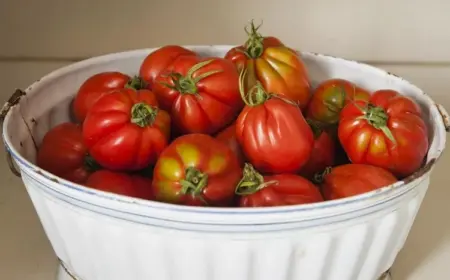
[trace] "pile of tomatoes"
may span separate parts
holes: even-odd
[[[38,150],[37,163],[40,167],[62,178],[96,189],[137,198],[184,205],[224,207],[257,207],[304,204],[353,196],[389,185],[415,172],[421,167],[428,150],[428,131],[419,106],[415,101],[393,90],[383,88],[372,93],[350,81],[336,78],[324,81],[316,88],[311,87],[307,68],[299,55],[275,37],[263,37],[252,23],[247,33],[249,39],[242,45],[229,50],[225,57],[202,57],[190,50],[176,45],[164,46],[149,54],[141,63],[138,76],[133,77],[119,72],[104,72],[93,75],[81,85],[72,103],[74,121],[57,125],[46,134]]]

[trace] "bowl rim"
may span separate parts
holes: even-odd
[[[136,205],[157,210],[168,210],[174,212],[181,212],[193,214],[218,215],[250,215],[290,213],[329,209],[361,203],[373,198],[389,197],[389,193],[410,187],[413,188],[416,184],[409,183],[416,182],[429,173],[442,154],[445,147],[446,133],[445,133],[447,125],[441,117],[435,124],[435,134],[442,138],[442,148],[437,149],[435,158],[427,159],[427,163],[414,173],[406,178],[391,185],[366,193],[350,197],[339,199],[308,204],[283,206],[246,208],[236,207],[202,207],[171,204],[162,202],[139,199],[93,189],[66,180],[56,176],[42,169],[22,156],[12,143],[7,130],[7,125],[11,117],[11,111],[15,110],[20,107],[22,100],[7,111],[2,118],[2,137],[7,152],[11,154],[15,161],[25,168],[30,170],[33,174],[43,179],[43,183],[46,187],[55,185],[67,187],[80,193],[94,196],[98,198],[115,201],[120,203]],[[91,65],[100,63],[120,57],[124,59],[148,54],[159,48],[145,48],[111,53],[90,58],[61,67],[49,73],[28,86],[25,91],[26,95],[33,95],[48,83],[58,78]],[[438,105],[422,90],[407,80],[376,67],[364,63],[328,55],[311,52],[298,52],[300,56],[320,57],[365,68],[375,73],[386,75],[405,83],[419,93],[423,94],[430,106],[430,111],[435,109],[440,113]],[[199,52],[209,50],[212,46],[216,49],[228,50],[235,46],[227,45],[184,45],[183,47]]]

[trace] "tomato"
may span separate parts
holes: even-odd
[[[428,131],[426,123],[422,118],[421,109],[417,103],[408,97],[400,95],[396,90],[380,90],[371,95],[370,102],[364,101],[359,101],[349,104],[342,110],[338,130],[338,137],[351,162],[369,164],[385,168],[399,177],[408,176],[420,168],[428,150]]]
[[[258,80],[268,92],[284,96],[299,104],[302,109],[306,106],[310,97],[310,84],[307,70],[301,58],[295,51],[285,46],[277,39],[273,37],[264,37],[258,32],[259,26],[255,27],[252,21],[251,26],[251,31],[247,32],[249,37],[245,45],[233,48],[224,57],[234,62],[239,72],[247,68],[248,75],[246,76],[245,87],[250,90]]]
[[[92,107],[87,116],[83,125],[83,133],[84,141],[87,146],[92,157],[101,165],[106,168],[113,170],[138,170],[146,167],[154,163],[161,152],[167,146],[170,135],[170,117],[167,112],[159,109],[155,95],[150,90],[143,90],[121,89],[108,94],[100,98]]]
[[[221,58],[211,58],[205,59],[194,56],[183,56],[176,59],[166,70],[171,74],[162,74],[157,77],[153,89],[162,108],[170,112],[176,131],[182,134],[191,133],[197,133],[214,134],[234,120],[243,105],[239,92],[239,86],[238,82],[239,76],[231,62]]]
[[[307,162],[302,168],[300,172],[301,175],[307,178],[313,178],[316,173],[324,171],[328,167],[333,165],[335,160],[335,145],[334,141],[330,135],[329,132],[320,127],[321,126],[311,120],[307,120],[313,132],[314,138],[314,142],[312,151],[310,157]]]
[[[298,175],[292,174],[279,174],[268,176],[263,176],[254,169],[252,165],[246,163],[243,172],[243,176],[236,188],[236,194],[241,195],[239,203],[241,207],[260,207],[273,206],[294,205],[311,203],[323,201],[323,198],[318,188],[312,183],[306,179]]]
[[[322,192],[326,200],[344,198],[365,193],[393,184],[398,181],[394,175],[388,171],[382,168],[370,165],[362,164],[345,164],[333,168],[324,174],[322,183],[321,184]]]
[[[94,75],[87,79],[80,87],[73,101],[72,107],[75,117],[79,122],[83,122],[89,110],[98,99],[105,94],[113,90],[120,89],[125,87],[139,89],[146,87],[142,80],[137,77],[131,79],[128,75],[118,72],[103,72]]]
[[[141,64],[139,72],[141,77],[148,83],[149,88],[152,88],[155,80],[157,76],[161,73],[179,57],[187,55],[190,56],[196,56],[196,53],[180,46],[174,45],[167,45],[156,50],[148,55]]]
[[[307,162],[311,154],[314,142],[314,138],[311,129],[304,118],[301,111],[297,105],[289,101],[268,93],[267,93],[259,82],[245,95],[243,83],[246,70],[241,73],[241,93],[246,105],[240,114],[236,122],[236,137],[247,159],[255,168],[264,173],[294,173],[299,171]]]
[[[154,169],[153,182],[153,191],[157,200],[170,203],[199,206],[203,205],[208,206],[229,206],[234,200],[234,190],[241,177],[241,169],[237,159],[232,150],[223,143],[208,135],[202,134],[188,134],[175,139],[162,153],[157,162]]]
[[[245,163],[245,158],[243,154],[242,150],[237,140],[236,135],[236,124],[234,123],[229,126],[217,134],[215,138],[224,143],[228,145],[235,154],[236,155],[241,166]]]
[[[93,160],[88,154],[88,148],[83,144],[82,130],[79,125],[67,122],[58,125],[54,127],[46,133],[38,149],[37,156],[37,165],[43,169],[57,176],[75,183],[84,183],[92,171],[94,171],[98,167]]]
[[[307,108],[307,117],[325,124],[336,124],[339,120],[339,114],[345,105],[354,100],[368,100],[370,96],[369,92],[357,86],[351,82],[343,79],[330,79],[323,82],[315,89]]]
[[[125,173],[120,172],[116,172],[108,170],[100,170],[90,175],[86,183],[86,186],[99,190],[136,198],[151,200],[153,199],[153,195],[151,185],[151,179],[147,178],[137,175],[133,175]]]

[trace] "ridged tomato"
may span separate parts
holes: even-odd
[[[234,194],[235,188],[241,177],[241,169],[234,153],[228,146],[216,139],[208,135],[202,134],[188,134],[175,139],[163,152],[155,165],[152,185],[155,196],[157,200],[176,204],[203,206],[229,206],[233,203],[235,195]]]
[[[151,179],[142,176],[107,170],[99,170],[89,176],[85,185],[94,189],[132,197],[150,200],[154,199],[151,186]]]
[[[311,203],[324,201],[318,187],[306,179],[298,175],[292,174],[280,174],[269,176],[263,176],[259,173],[249,164],[245,164],[243,172],[243,176],[236,189],[236,194],[241,195],[239,203],[241,207],[260,207],[273,206],[294,205]]]
[[[264,37],[258,32],[259,26],[256,28],[253,22],[251,24],[251,31],[247,32],[249,38],[243,46],[232,48],[224,57],[234,62],[239,72],[246,68],[248,74],[245,81],[245,88],[250,89],[259,81],[267,91],[276,94],[281,95],[295,102],[302,108],[306,106],[310,98],[310,84],[307,70],[303,62],[298,53],[283,45],[277,38],[271,37]]]
[[[171,114],[174,127],[177,133],[183,134],[190,133],[198,133],[213,134],[217,132],[233,121],[243,106],[242,101],[240,97],[238,80],[239,76],[231,62],[221,58],[211,58],[205,59],[194,56],[181,56],[168,66],[165,72],[157,77],[153,89],[158,99],[160,106]]]
[[[427,125],[422,117],[421,109],[417,103],[408,97],[400,95],[396,90],[379,90],[372,95],[369,102],[360,100],[349,104],[342,110],[338,130],[338,137],[344,149],[352,163],[362,163],[382,167],[390,171],[397,176],[401,177],[408,176],[420,168],[428,150],[428,132]]]
[[[339,199],[357,195],[365,193],[393,184],[398,181],[394,175],[388,171],[382,168],[370,165],[362,164],[346,164],[344,165],[337,166],[329,170],[323,176],[321,186],[323,195],[326,200]]]
[[[156,50],[148,55],[141,64],[139,72],[141,77],[147,82],[149,88],[152,88],[156,78],[160,73],[164,72],[166,68],[174,62],[178,57],[187,55],[190,56],[196,56],[196,53],[180,46],[174,45],[167,45]]]
[[[158,156],[167,145],[170,134],[170,117],[167,112],[159,109],[156,98],[152,92],[148,90],[142,90],[138,91],[129,89],[121,89],[103,96],[93,105],[87,116],[83,125],[83,135],[84,141],[94,159],[101,165],[106,168],[113,170],[138,170],[146,167],[151,164],[155,163]]]
[[[75,117],[79,122],[83,122],[89,110],[95,102],[105,94],[116,89],[128,88],[141,89],[145,87],[145,83],[140,78],[136,77],[132,78],[125,74],[115,71],[110,72],[104,72],[93,75],[84,82],[79,89],[72,103],[72,110]]]
[[[90,174],[98,168],[98,167],[93,160],[88,154],[88,150],[83,141],[82,130],[80,125],[69,123],[63,123],[54,127],[46,133],[38,149],[37,156],[37,165],[43,169],[57,176],[75,183],[84,183]]]
[[[243,81],[245,74],[245,69],[241,74],[241,93],[246,105],[240,114],[236,122],[236,136],[241,147],[247,159],[255,168],[264,173],[294,173],[299,171],[307,162],[311,154],[314,142],[313,134],[302,113],[299,107],[291,102],[266,92],[261,84],[257,83],[246,95],[244,88]]]
[[[323,82],[315,89],[307,108],[307,117],[328,125],[337,124],[339,120],[339,114],[346,104],[355,100],[368,100],[370,96],[369,92],[357,86],[352,82],[342,79],[330,79]]]

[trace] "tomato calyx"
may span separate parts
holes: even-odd
[[[90,172],[94,172],[101,169],[101,167],[94,159],[90,154],[86,154],[84,158],[84,160],[83,164],[86,170]]]
[[[170,73],[164,76],[166,77],[170,77],[173,83],[173,85],[164,82],[160,84],[177,91],[182,94],[189,94],[198,95],[198,90],[197,83],[203,79],[215,74],[222,72],[222,70],[214,70],[207,72],[201,74],[194,78],[193,74],[205,66],[213,62],[213,58],[212,60],[203,61],[194,65],[190,68],[185,76],[179,73],[175,72]]]
[[[258,81],[256,83],[248,92],[246,92],[244,84],[246,73],[247,75],[247,69],[244,68],[240,73],[239,80],[239,89],[241,96],[242,99],[246,105],[251,106],[257,106],[262,104],[270,98],[272,94],[268,93],[267,93],[262,84]]]
[[[147,87],[147,83],[141,78],[139,76],[135,76],[129,80],[125,85],[124,87],[130,89],[139,90],[144,89]]]
[[[262,189],[274,184],[278,184],[278,181],[271,181],[265,182],[263,176],[258,172],[254,168],[251,164],[245,163],[243,171],[243,175],[235,190],[235,194],[240,195],[250,195],[255,193]]]
[[[307,118],[306,121],[310,127],[313,133],[314,137],[314,139],[318,139],[324,130],[322,126],[319,122],[309,118]]]
[[[324,168],[324,171],[314,174],[313,179],[313,183],[318,184],[322,184],[322,183],[327,175],[331,173],[332,169],[332,167],[331,166]]]
[[[135,103],[131,109],[131,123],[133,123],[141,127],[151,126],[154,122],[157,116],[159,110],[157,107],[151,106],[145,103],[141,102],[142,103]]]
[[[245,68],[241,70],[239,77],[239,89],[241,97],[243,101],[246,105],[251,107],[261,105],[265,103],[268,100],[272,98],[277,98],[281,100],[294,106],[298,106],[298,104],[288,99],[273,93],[268,93],[265,89],[263,85],[258,81],[246,92],[245,87],[245,80],[247,73],[247,69]]]
[[[394,143],[396,143],[396,141],[391,131],[388,127],[387,124],[389,117],[384,109],[382,108],[369,103],[365,109],[363,110],[364,114],[363,118],[371,125],[375,128],[382,131],[386,136],[388,139]]]
[[[255,59],[259,57],[263,54],[264,50],[264,44],[263,46],[264,37],[257,30],[261,27],[262,23],[257,26],[255,26],[253,19],[250,24],[250,32],[247,25],[244,29],[248,36],[248,38],[245,44],[244,45],[245,50],[244,53],[250,58]]]
[[[185,172],[185,179],[181,180],[180,183],[182,187],[181,189],[181,193],[184,194],[190,194],[195,197],[200,195],[205,187],[207,186],[208,182],[208,175],[202,172],[194,167],[188,167]]]

